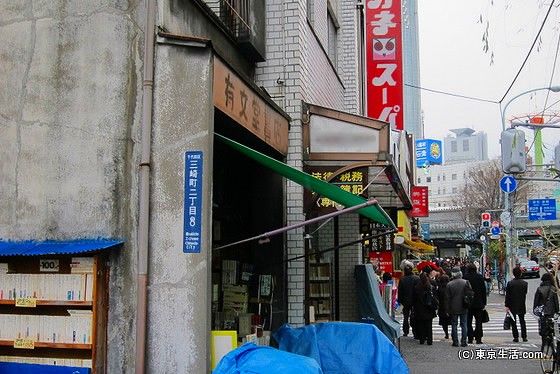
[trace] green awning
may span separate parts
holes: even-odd
[[[289,166],[250,148],[218,134],[215,134],[217,138],[224,142],[235,149],[281,175],[297,183],[306,188],[332,200],[346,207],[352,207],[366,202],[366,199],[348,192],[336,186],[314,177],[304,172]],[[377,222],[385,225],[395,230],[396,226],[386,212],[377,204],[356,211],[360,214]]]

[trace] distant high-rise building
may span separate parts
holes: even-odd
[[[455,134],[455,136],[449,135],[445,137],[443,143],[444,151],[443,156],[444,160],[444,164],[461,163],[465,162],[482,161],[488,160],[488,145],[487,134],[483,132],[479,132],[475,133],[475,130],[468,128],[451,129],[450,131]]]
[[[413,134],[415,139],[424,139],[424,130],[421,107],[420,82],[420,76],[418,26],[418,0],[403,0],[402,4],[403,14],[403,57],[404,63],[403,67],[404,81],[404,128],[409,134]]]

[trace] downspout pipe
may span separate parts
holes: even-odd
[[[147,325],[147,291],[148,269],[149,237],[149,217],[151,140],[153,105],[154,52],[155,38],[155,22],[156,0],[146,0],[146,15],[144,31],[144,60],[142,94],[141,152],[141,157],[139,167],[139,217],[137,237],[138,243],[137,274],[136,356],[135,367],[135,374],[143,374],[145,370],[145,361]]]

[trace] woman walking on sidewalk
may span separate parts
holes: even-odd
[[[430,281],[428,274],[423,271],[420,275],[420,279],[414,288],[413,305],[413,311],[415,318],[416,333],[421,345],[426,341],[428,345],[432,345],[433,338],[432,327],[432,319],[436,316],[437,304],[438,304],[437,300],[436,291]]]

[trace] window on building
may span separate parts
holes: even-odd
[[[445,181],[446,179],[445,174],[442,175],[442,180]]]
[[[421,179],[419,176],[417,183],[419,186],[421,183]]]
[[[451,141],[451,152],[456,153],[457,151],[457,142],[455,141]]]
[[[440,179],[440,175],[437,176],[437,180],[439,183]]]
[[[452,174],[452,178],[453,182],[455,180],[457,180],[457,174],[453,173],[455,174]]]
[[[327,23],[328,29],[328,44],[327,49],[329,58],[334,66],[337,67],[337,53],[338,35],[338,31],[340,27],[337,21],[333,7],[331,4],[331,1],[328,2],[327,20],[328,24]]]
[[[455,187],[452,188],[452,193],[455,194],[458,192],[457,188]]]
[[[464,152],[468,152],[469,150],[469,141],[470,140],[467,139],[463,140],[463,150]]]
[[[426,177],[426,181],[427,183],[431,183],[431,177]]]

